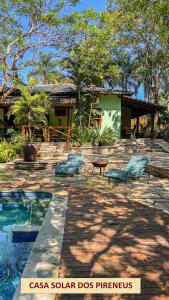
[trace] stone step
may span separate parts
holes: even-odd
[[[150,139],[139,139],[135,140],[124,139],[117,141],[111,146],[111,150],[110,153],[127,153],[131,154],[138,153],[143,152],[141,153],[152,152],[169,152],[169,144],[166,142],[162,140],[157,140],[153,141]],[[66,153],[70,152],[67,150],[66,143],[64,142],[53,142],[51,143],[43,143],[39,145],[39,149],[38,154],[39,157],[48,158],[52,158],[57,156],[59,154]],[[99,153],[101,152],[106,154],[106,150],[100,148],[96,149],[94,149],[90,151],[90,147],[88,147],[81,151],[87,154],[91,152],[95,153],[95,151]],[[73,151],[76,152],[75,148]]]
[[[52,158],[50,157],[55,157],[56,152],[54,153],[55,152],[51,153],[44,151],[42,153],[42,151],[38,153],[38,157],[45,158],[46,157],[50,158],[48,157]]]

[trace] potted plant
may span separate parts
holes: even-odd
[[[12,106],[9,115],[13,115],[15,118],[14,122],[19,125],[24,125],[28,128],[27,137],[25,143],[22,147],[22,151],[24,159],[24,161],[28,162],[32,162],[36,160],[37,155],[37,151],[36,146],[31,142],[33,141],[32,136],[32,127],[36,128],[40,128],[45,125],[46,125],[48,121],[47,120],[46,112],[49,111],[49,107],[48,96],[44,93],[33,93],[34,82],[36,82],[32,79],[30,79],[29,82],[29,87],[25,86],[20,86],[18,87],[21,92],[21,95],[15,102]]]

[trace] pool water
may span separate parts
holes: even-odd
[[[25,193],[0,193],[0,300],[12,300],[15,290],[19,283],[23,270],[25,266],[32,247],[33,243],[29,242],[20,242],[14,243],[12,240],[12,230],[15,226],[36,225],[41,225],[49,204],[51,198],[51,194],[45,193]]]

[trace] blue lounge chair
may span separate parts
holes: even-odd
[[[76,154],[69,154],[67,160],[63,162],[59,162],[56,167],[55,174],[57,176],[74,176],[75,174],[79,174],[81,170],[84,165],[84,155],[79,153],[74,153]]]
[[[118,179],[122,181],[127,182],[127,181],[129,177],[137,179],[139,179],[142,175],[145,169],[148,165],[150,161],[148,157],[144,156],[133,156],[130,160],[127,166],[121,169],[112,169],[107,171],[104,175],[106,177],[110,180],[111,179]]]

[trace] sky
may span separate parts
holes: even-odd
[[[79,11],[80,10],[90,8],[92,7],[99,11],[104,10],[106,7],[106,2],[108,1],[104,0],[84,0],[80,1],[80,2],[77,7]]]

